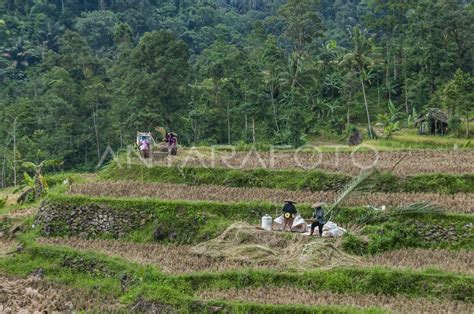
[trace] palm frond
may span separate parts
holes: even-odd
[[[358,217],[356,223],[362,225],[379,222],[383,222],[389,220],[411,215],[445,215],[441,207],[427,202],[419,202],[421,203],[416,203],[383,211],[374,209],[366,211],[362,216]]]
[[[370,168],[366,169],[362,169],[358,176],[353,179],[343,190],[337,197],[334,203],[330,207],[328,214],[327,212],[328,217],[333,217],[337,215],[337,211],[336,210],[339,206],[344,200],[346,198],[358,188],[369,178],[376,172],[376,168]]]
[[[59,160],[43,160],[40,165],[41,168],[45,168],[49,167],[60,166],[63,164],[63,161]]]
[[[22,165],[22,167],[26,169],[30,169],[32,170],[36,169],[37,165],[35,163],[31,162],[23,162]]]

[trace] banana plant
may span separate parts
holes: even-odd
[[[38,164],[31,162],[23,162],[22,167],[26,170],[31,170],[34,174],[32,178],[25,170],[24,176],[26,184],[32,188],[33,194],[33,198],[36,199],[40,197],[48,190],[48,186],[46,181],[43,175],[43,171],[45,168],[62,165],[62,161],[56,160],[44,160]]]
[[[384,134],[386,138],[390,138],[396,131],[400,130],[400,120],[402,116],[402,114],[400,110],[389,100],[388,105],[388,113],[383,114],[378,116],[379,124],[383,126],[384,128]]]

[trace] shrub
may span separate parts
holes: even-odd
[[[354,235],[350,234],[345,234],[342,241],[342,246],[345,251],[352,254],[359,255],[359,256],[366,255],[368,252],[368,243],[365,241]]]

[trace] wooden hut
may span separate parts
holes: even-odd
[[[429,108],[427,112],[419,116],[415,122],[415,127],[419,127],[419,133],[421,134],[440,135],[444,135],[448,133],[448,115],[444,112],[437,108]]]

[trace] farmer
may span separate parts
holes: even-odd
[[[318,226],[319,236],[322,237],[323,229],[324,223],[325,225],[325,220],[324,215],[325,215],[323,207],[324,203],[317,203],[312,206],[315,211],[314,212],[313,217],[315,220],[311,225],[311,230],[310,235],[313,235],[314,231],[314,230]]]
[[[171,132],[170,132],[166,134],[165,141],[168,145],[168,153],[172,155],[176,155],[177,153],[177,138],[175,133]]]
[[[296,204],[294,201],[290,200],[285,200],[285,203],[283,209],[282,208],[284,221],[283,227],[283,231],[285,231],[287,226],[289,226],[289,230],[291,233],[291,229],[293,225],[294,219],[297,213],[297,210],[294,204]]]
[[[140,147],[139,147],[142,157],[146,159],[149,158],[150,144],[148,140],[149,139],[143,139],[140,144]]]
[[[167,132],[163,140],[167,143],[169,143],[171,141],[171,137],[172,137],[170,132]]]

